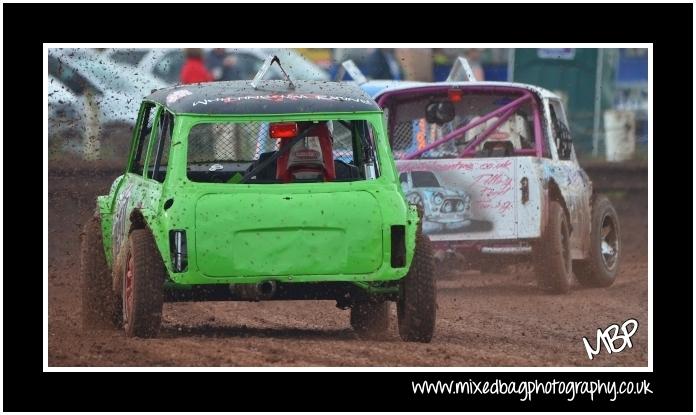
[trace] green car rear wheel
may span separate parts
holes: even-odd
[[[419,230],[417,235],[415,252],[409,273],[402,279],[399,299],[397,303],[398,326],[400,336],[404,341],[415,342],[430,342],[434,333],[436,317],[436,287],[433,270],[433,254],[430,239]]]

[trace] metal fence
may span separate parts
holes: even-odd
[[[188,139],[188,163],[195,163],[219,161],[251,162],[258,159],[262,153],[278,151],[278,140],[269,137],[269,122],[239,122],[237,123],[211,123],[197,124],[191,129]],[[354,161],[353,153],[352,136],[350,129],[338,122],[333,122],[333,158],[347,162]]]

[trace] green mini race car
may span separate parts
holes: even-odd
[[[152,337],[159,333],[164,301],[243,300],[336,300],[338,308],[351,309],[350,324],[361,335],[372,335],[389,329],[390,301],[397,302],[398,329],[402,340],[430,342],[435,328],[436,296],[429,239],[421,233],[419,211],[405,201],[389,146],[381,109],[358,86],[345,82],[275,80],[261,81],[262,73],[253,80],[176,86],[156,91],[142,101],[125,172],[113,182],[108,195],[98,197],[94,217],[85,225],[81,266],[84,324],[92,328],[109,324],[123,325],[127,336]]]

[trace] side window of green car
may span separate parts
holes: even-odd
[[[171,139],[173,130],[174,116],[168,111],[163,109],[160,113],[156,135],[153,141],[153,147],[151,156],[149,160],[147,177],[155,180],[161,183],[164,182],[168,163],[168,158]]]
[[[156,113],[156,108],[154,104],[148,103],[144,103],[141,110],[142,112],[142,121],[136,137],[137,137],[133,144],[135,148],[134,158],[129,171],[135,174],[142,175],[143,173],[149,139]]]

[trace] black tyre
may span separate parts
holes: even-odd
[[[123,312],[123,326],[128,337],[155,337],[160,331],[163,303],[163,287],[166,276],[166,270],[160,254],[150,233],[144,229],[136,229],[130,234],[126,249],[122,296]]]
[[[390,303],[386,301],[370,301],[362,303],[357,303],[351,308],[350,317],[350,322],[352,327],[359,335],[368,337],[375,336],[382,334],[388,330],[390,317],[389,313],[390,309]]]
[[[115,297],[116,310],[113,319],[113,325],[120,329],[123,325],[123,304],[122,300],[123,288],[123,280],[126,271],[125,267],[126,265],[125,258],[127,249],[123,248],[119,253],[113,262],[112,269],[112,287]]]
[[[620,228],[618,216],[613,206],[606,196],[598,195],[593,202],[592,211],[590,237],[590,250],[588,259],[576,261],[574,268],[575,275],[580,284],[590,287],[607,287],[613,284],[618,272],[620,256]]]
[[[80,270],[82,305],[82,317],[83,327],[89,329],[100,329],[113,327],[114,317],[117,313],[118,306],[112,288],[111,272],[108,267],[103,246],[101,227],[99,217],[93,217],[84,225],[81,243],[81,257]]]
[[[416,248],[409,272],[401,281],[400,294],[397,304],[398,327],[400,336],[404,341],[421,342],[430,342],[434,333],[436,317],[436,287],[433,272],[433,260],[432,249],[429,238],[421,233],[419,228],[416,240]]]
[[[572,265],[570,249],[570,227],[567,216],[559,202],[550,200],[548,222],[545,230],[540,240],[534,248],[535,264],[535,270],[539,284],[541,288],[554,293],[566,293],[570,290],[572,281]]]

